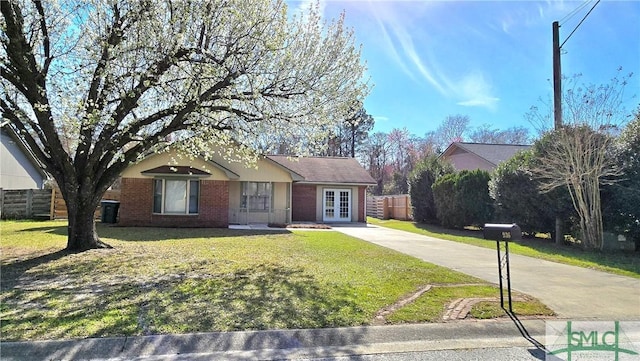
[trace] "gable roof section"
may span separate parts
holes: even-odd
[[[297,174],[305,178],[300,182],[313,183],[336,184],[347,184],[370,185],[376,184],[375,180],[368,173],[354,158],[332,157],[290,157],[282,155],[272,155],[265,157]]]
[[[495,144],[476,143],[454,142],[442,153],[440,157],[446,158],[454,153],[457,149],[461,149],[465,151],[476,155],[496,166],[500,163],[513,157],[517,152],[529,149],[530,145]]]

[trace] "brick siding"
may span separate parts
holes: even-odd
[[[200,181],[200,194],[199,213],[195,215],[169,215],[153,214],[153,180],[138,178],[122,178],[121,202],[119,213],[119,225],[126,226],[150,226],[173,227],[228,227],[229,190],[227,181],[204,180]]]
[[[358,218],[357,222],[366,222],[365,206],[366,202],[366,186],[359,186],[358,189]]]
[[[150,225],[153,205],[153,179],[131,178],[123,178],[121,184],[121,191],[119,213],[119,219],[118,223],[123,226]]]
[[[316,222],[316,185],[298,184],[293,184],[292,193],[292,221],[299,221]]]

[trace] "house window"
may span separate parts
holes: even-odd
[[[271,207],[272,197],[272,187],[270,182],[242,182],[241,208],[247,208],[251,211],[269,211]]]
[[[190,179],[154,179],[154,193],[153,212],[160,214],[197,214],[199,207],[199,181]]]

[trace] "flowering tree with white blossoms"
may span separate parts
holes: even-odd
[[[345,29],[343,18],[327,23],[322,20],[316,7],[301,16],[289,16],[283,0],[142,1],[112,0],[44,2],[32,0],[0,1],[0,58],[2,123],[9,123],[24,139],[58,184],[67,205],[69,220],[67,249],[77,251],[107,246],[97,236],[93,215],[103,194],[125,168],[152,152],[160,152],[170,145],[192,155],[211,156],[212,149],[223,149],[223,155],[231,159],[251,162],[255,157],[254,144],[264,141],[265,134],[287,135],[298,144],[289,144],[300,154],[313,150],[348,112],[350,105],[366,96],[369,86],[362,79],[365,69],[351,31]]]

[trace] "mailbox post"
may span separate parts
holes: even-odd
[[[485,224],[483,231],[483,238],[496,241],[496,245],[498,261],[498,268],[500,291],[500,295],[501,307],[506,310],[504,303],[505,293],[506,292],[508,297],[508,312],[513,314],[512,305],[509,258],[509,250],[508,245],[510,241],[521,240],[522,234],[520,227],[515,224]],[[505,287],[503,280],[506,281],[506,290]]]

